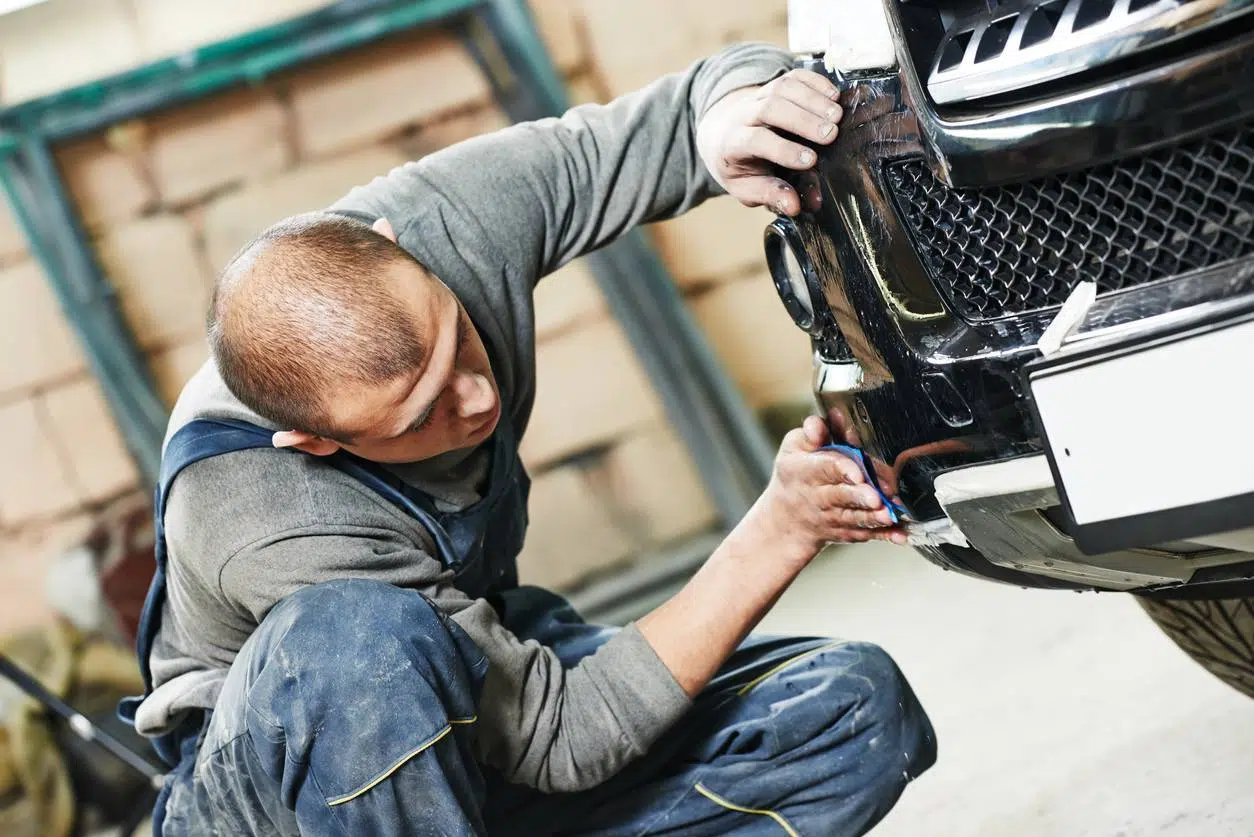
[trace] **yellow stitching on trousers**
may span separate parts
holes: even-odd
[[[774,811],[753,809],[740,806],[720,797],[709,790],[700,782],[693,786],[699,793],[716,804],[726,809],[741,813],[766,816],[773,820],[791,837],[800,837],[799,834],[783,816]]]
[[[471,724],[477,720],[477,715],[467,719],[453,719],[441,730],[428,740],[403,756],[386,770],[363,787],[355,791],[345,795],[327,800],[328,806],[337,806],[350,801],[364,794],[386,779],[407,762],[444,738],[452,731],[452,725],[459,724]]]
[[[766,679],[811,656],[845,643],[838,640],[808,651],[784,661],[740,688],[736,694],[742,697]]]

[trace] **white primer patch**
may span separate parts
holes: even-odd
[[[1022,493],[1054,487],[1053,476],[1045,455],[1038,455],[960,469],[942,474],[935,479],[934,488],[937,501],[944,508],[956,503],[988,497]]]
[[[941,518],[936,520],[906,524],[905,528],[909,546],[937,546],[948,544],[963,547],[970,547],[969,540],[957,525],[948,518]]]
[[[788,33],[789,51],[799,55],[823,55],[826,69],[830,72],[841,73],[863,70],[891,69],[898,64],[882,0],[788,0]]]
[[[826,30],[827,42],[824,58],[825,67],[831,72],[846,73],[860,71],[890,69],[897,66],[896,54],[886,12],[882,0],[837,0],[825,4],[832,10]]]

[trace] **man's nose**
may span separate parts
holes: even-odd
[[[488,413],[495,407],[496,396],[490,382],[484,375],[474,372],[457,372],[454,387],[458,402],[458,412],[460,417],[469,419]]]

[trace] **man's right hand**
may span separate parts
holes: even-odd
[[[827,425],[814,415],[785,437],[776,460],[772,479],[758,501],[681,591],[637,622],[637,627],[687,694],[694,697],[790,584],[827,543],[864,541],[874,538],[906,543],[904,532],[891,526],[889,514],[875,489],[867,483],[858,465],[844,455],[821,449],[828,439]]]
[[[829,442],[828,428],[820,418],[810,415],[802,425],[785,436],[776,459],[772,478],[767,488],[741,525],[760,527],[785,548],[784,555],[806,564],[828,543],[851,543],[877,539],[906,544],[906,534],[898,527],[893,527],[889,513],[878,493],[866,480],[859,466],[843,454],[820,449]]]

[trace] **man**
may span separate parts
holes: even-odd
[[[813,167],[815,151],[781,134],[824,145],[836,136],[838,90],[821,75],[789,70],[789,56],[765,45],[740,45],[607,106],[580,106],[562,118],[514,127],[452,147],[356,189],[327,211],[280,222],[244,248],[222,272],[210,311],[211,362],[187,385],[170,424],[159,499],[159,566],[139,647],[149,693],[127,710],[175,767],[158,810],[158,829],[166,835],[795,834],[859,834],[870,828],[936,755],[931,728],[904,678],[884,652],[870,645],[815,639],[744,638],[826,541],[901,540],[877,494],[850,460],[820,449],[828,431],[816,417],[787,437],[763,497],[680,594],[621,631],[586,625],[555,594],[517,586],[514,560],[525,532],[527,479],[516,454],[534,392],[533,285],[540,277],[645,221],[677,215],[723,188],[745,203],[794,214],[817,194],[799,195],[772,171]]]

